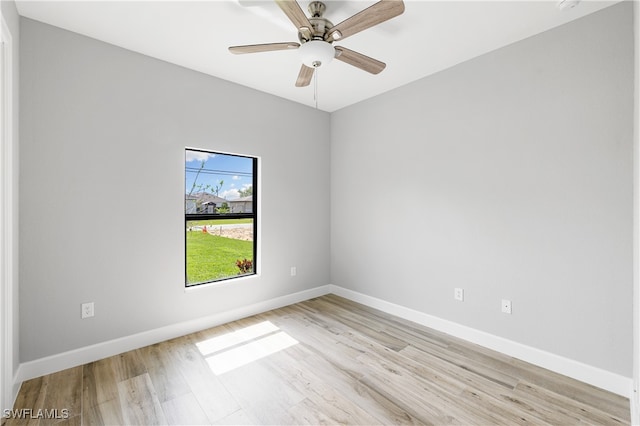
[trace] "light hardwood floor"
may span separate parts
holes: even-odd
[[[15,408],[32,410],[27,419],[9,419],[6,424],[67,424],[71,425],[132,424],[436,424],[488,425],[493,424],[629,424],[629,400],[506,356],[332,295],[329,295],[31,380],[22,385]],[[36,419],[39,409],[57,410],[59,420]]]

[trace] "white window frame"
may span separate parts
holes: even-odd
[[[260,174],[261,160],[259,156],[227,152],[223,151],[191,147],[185,147],[185,151],[196,151],[215,154],[248,158],[253,161],[252,181],[253,191],[253,205],[251,213],[232,213],[223,215],[211,214],[190,214],[184,213],[185,219],[185,224],[190,220],[225,219],[223,218],[244,217],[253,219],[253,272],[249,274],[222,278],[189,285],[187,277],[187,258],[186,227],[185,228],[185,243],[184,247],[185,259],[185,290],[189,291],[193,289],[224,285],[242,280],[254,278],[260,276],[260,265],[261,257],[260,242],[261,242],[259,234],[261,229],[260,218],[261,220],[260,189]]]

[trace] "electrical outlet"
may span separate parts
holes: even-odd
[[[94,302],[90,302],[86,303],[81,304],[81,318],[84,319],[89,318],[94,316]]]
[[[294,266],[293,265],[290,269],[290,274],[292,277],[297,275],[297,268]]]
[[[462,301],[464,300],[464,290],[461,288],[455,288],[454,291],[454,296],[455,300]]]
[[[512,304],[510,300],[503,299],[501,305],[501,309],[503,313],[507,314],[511,314],[512,312]]]

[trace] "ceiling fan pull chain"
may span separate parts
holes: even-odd
[[[314,78],[314,92],[315,108],[318,109],[318,83],[319,67],[315,69]]]

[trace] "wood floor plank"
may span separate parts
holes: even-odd
[[[554,392],[587,405],[606,405],[608,411],[617,417],[630,421],[628,405],[628,400],[619,396],[576,380],[533,365],[521,360],[515,359],[480,346],[461,341],[458,339],[449,346],[449,351],[455,354],[460,354],[479,363],[489,366],[494,369],[502,371],[507,374],[532,383],[544,388],[553,389]]]
[[[244,410],[238,410],[223,418],[211,424],[215,425],[219,425],[223,426],[230,425],[257,425],[261,423],[256,419],[247,414]]]
[[[191,393],[187,393],[162,403],[162,408],[169,425],[205,425],[211,423],[206,414],[198,402],[197,398]]]
[[[367,365],[367,367],[374,367],[360,381],[384,397],[410,414],[424,424],[436,424],[449,423],[453,422],[451,414],[437,401],[432,398],[432,393],[416,387],[414,382],[408,380],[404,377],[400,377],[382,369],[377,369],[373,366]],[[461,423],[465,419],[458,419]]]
[[[93,407],[111,401],[116,400],[119,406],[119,395],[117,386],[118,380],[116,380],[115,372],[113,364],[114,358],[110,357],[104,359],[86,364],[83,369],[83,405],[86,407]]]
[[[150,378],[148,374],[145,373],[122,381],[118,383],[118,389],[120,397],[120,403],[124,422],[129,425],[160,425],[167,424],[167,421]]]
[[[278,378],[286,383],[290,383],[296,390],[307,397],[296,408],[295,412],[300,414],[302,408],[312,406],[323,414],[322,418],[328,420],[329,424],[365,424],[370,425],[383,424],[352,400],[349,394],[344,394],[332,387],[322,378],[315,374],[313,370],[300,366],[296,355],[300,352],[288,349],[265,360],[264,363],[275,373]]]
[[[494,402],[494,406],[505,407],[508,411],[526,413],[539,419],[539,423],[543,422],[547,424],[556,425],[569,425],[578,424],[584,422],[584,418],[576,414],[565,411],[556,406],[551,409],[547,405],[535,401],[525,395],[514,393],[505,393],[489,395],[494,399],[502,400],[500,403]],[[470,389],[462,395],[464,398],[473,400],[479,397],[486,397],[486,394],[480,395],[474,390]]]
[[[68,409],[71,416],[65,419],[44,419],[33,416],[6,420],[3,426],[28,425],[231,424],[316,424],[513,425],[517,424],[552,425],[626,425],[631,422],[628,399],[445,334],[334,295],[328,295],[261,314],[24,382],[14,407],[36,413],[38,409]]]
[[[337,391],[346,396],[382,424],[422,424],[417,419],[373,390],[367,387],[351,374],[340,369],[320,355],[305,351],[304,355],[299,354],[305,350],[294,347],[287,350],[295,359],[295,365],[299,364],[302,371],[311,371],[323,379],[329,385]]]
[[[625,417],[623,418],[604,412],[597,407],[582,403],[579,401],[559,394],[539,386],[524,381],[518,385],[514,395],[531,403],[541,407],[554,407],[553,416],[561,415],[569,419],[574,419],[582,423],[606,425],[618,425],[628,423],[629,419]],[[609,407],[604,407],[609,411]]]
[[[352,312],[372,319],[381,323],[386,329],[396,331],[400,330],[404,333],[409,334],[422,340],[445,347],[450,345],[452,337],[444,333],[402,318],[394,316],[373,308],[357,303],[333,294],[330,294],[322,297],[322,299],[331,302],[335,307],[334,315],[340,319],[340,312]]]
[[[260,424],[295,424],[294,420],[288,412],[290,408],[301,402],[306,397],[296,390],[288,383],[279,379],[276,375],[259,363],[252,363],[225,373],[220,376],[220,380],[239,403],[243,411],[251,413],[253,418],[257,419]]]
[[[76,367],[60,371],[49,375],[48,391],[44,403],[44,407],[56,413],[54,417],[62,414],[64,409],[66,414],[69,418],[81,415],[82,376],[83,366]],[[46,423],[54,423],[52,422],[43,422]]]
[[[364,365],[368,372],[367,377],[363,381],[381,393],[388,391],[384,383],[391,383],[404,387],[406,392],[396,395],[395,391],[390,394],[398,399],[394,402],[404,408],[406,395],[413,394],[413,404],[422,408],[419,412],[424,412],[427,417],[420,417],[423,421],[437,423],[469,423],[472,418],[483,418],[476,414],[469,413],[469,407],[461,407],[459,402],[465,390],[464,384],[449,379],[447,375],[427,368],[409,358],[385,348],[381,348],[377,351],[372,351],[361,354],[358,358]],[[489,416],[484,416],[485,420],[492,418]]]
[[[403,357],[399,357],[395,355],[394,351],[386,346],[383,346],[384,342],[377,342],[369,340],[366,335],[362,335],[352,328],[348,331],[341,329],[341,325],[337,324],[330,324],[336,334],[332,335],[332,339],[346,346],[355,348],[357,358],[363,356],[360,354],[373,353],[377,352],[380,356],[389,358],[398,363],[406,363],[411,361]],[[438,373],[436,372],[414,369],[413,374],[427,374],[431,377],[437,377]],[[445,368],[441,370],[442,376],[446,376],[447,373],[450,373],[455,366],[447,364]],[[457,369],[460,371],[457,374],[469,375],[469,371],[462,369]],[[459,382],[462,384],[457,385],[458,393],[464,387],[466,382]],[[360,367],[356,366],[352,369],[362,371],[367,370]],[[332,321],[327,318],[326,321]]]
[[[76,415],[76,416],[65,418],[62,419],[53,423],[56,426],[81,426],[82,424],[82,416],[80,415]]]
[[[441,379],[446,377],[447,369],[436,371],[428,365],[415,364],[411,358],[402,354],[405,350],[398,352],[385,346],[379,342],[375,342],[370,340],[365,336],[350,328],[340,330],[339,326],[335,324],[334,328],[338,334],[332,335],[332,340],[338,344],[351,348],[354,355],[354,370],[361,371],[360,375],[353,377],[362,377],[362,372],[369,371],[365,368],[362,368],[362,363],[357,362],[362,356],[368,354],[375,355],[381,360],[388,360],[389,362],[405,366],[410,365],[412,374],[416,376],[428,378],[434,382],[438,382],[449,387],[447,390],[453,393],[459,393],[467,384],[462,382],[458,383],[451,381],[446,382]],[[298,337],[298,333],[293,335]]]
[[[393,397],[385,396],[386,392],[378,392],[374,386],[370,386],[359,379],[356,389],[358,394],[370,400],[368,407],[373,407],[370,412],[384,424],[403,425],[421,425],[434,424],[431,422],[427,422],[420,418],[424,416],[414,414],[414,410],[407,410],[395,403]],[[449,418],[447,421],[440,422],[442,424],[452,424]]]
[[[626,422],[630,422],[629,400],[595,387],[555,373],[535,367],[536,368],[521,368],[521,380],[530,382],[549,390],[566,398],[577,401],[585,405],[596,407],[610,414],[615,417],[622,419]],[[522,365],[527,363],[517,360],[516,364]]]
[[[119,396],[117,397],[98,404],[83,404],[83,415],[82,413],[83,424],[95,426],[110,425],[124,425],[125,423],[123,417]]]
[[[466,356],[448,350],[436,345],[431,345],[426,342],[421,342],[416,340],[411,342],[410,346],[414,348],[430,354],[443,360],[459,368],[470,372],[485,378],[510,389],[514,389],[520,379],[514,374],[507,372],[503,369],[497,369],[483,363],[478,362]]]
[[[512,392],[512,389],[487,378],[485,376],[476,374],[454,364],[428,353],[410,346],[401,351],[400,355],[406,357],[402,364],[403,367],[419,377],[438,384],[448,390],[452,388],[457,389],[461,388],[460,393],[466,389],[471,389],[480,392],[488,392],[494,395],[500,395],[504,392]]]
[[[208,418],[210,423],[214,423],[222,419],[241,409],[240,405],[227,389],[223,386],[219,379],[212,372],[204,357],[198,349],[197,343],[201,342],[202,333],[197,333],[186,340],[190,343],[172,346],[173,355],[177,362],[177,367]]]
[[[311,351],[324,357],[337,369],[356,378],[362,377],[362,371],[360,371],[360,366],[354,359],[365,349],[349,345],[345,345],[335,340],[335,337],[339,335],[339,332],[333,332],[322,326],[317,326],[314,321],[310,320],[308,316],[298,310],[285,308],[284,311],[290,315],[274,320],[279,327],[290,334],[304,345]]]
[[[335,421],[331,416],[326,414],[326,412],[321,406],[317,406],[312,400],[306,398],[299,403],[289,409],[288,412],[292,419],[294,424],[299,425],[308,425],[312,426],[319,425],[350,424],[355,424],[353,423],[340,423]]]
[[[378,322],[369,320],[365,317],[343,313],[340,317],[339,321],[335,320],[330,324],[335,327],[335,323],[339,323],[341,327],[349,327],[357,330],[364,335],[376,342],[391,349],[398,351],[407,346],[407,342],[391,335],[385,332]],[[311,315],[312,318],[318,318],[318,312],[327,312],[322,309],[328,309],[327,304],[320,300],[317,299],[301,303],[302,306],[313,306],[317,311],[316,315]]]
[[[224,324],[199,331],[191,334],[189,338],[194,341],[201,342],[228,334],[233,331],[233,322],[228,324]]]
[[[130,379],[143,374],[147,373],[146,367],[144,363],[139,350],[134,350],[111,357],[116,381],[119,382]]]
[[[145,347],[139,350],[147,371],[150,377],[161,403],[171,400],[186,394],[191,393],[191,389],[178,368],[178,360],[173,349],[174,345],[180,345],[180,340],[174,340],[167,342],[163,342]]]
[[[45,408],[44,404],[50,376],[48,375],[28,380],[22,383],[19,393],[14,404],[14,410],[30,410],[35,411]],[[19,416],[23,413],[17,413],[19,417],[11,417],[6,423],[7,426],[16,426],[21,425],[35,426],[39,425],[39,419],[32,419],[31,416]]]

